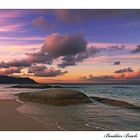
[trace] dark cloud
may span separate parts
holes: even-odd
[[[113,45],[109,47],[108,46],[108,50],[112,51],[121,50],[125,49],[126,46],[124,45]]]
[[[115,61],[113,65],[120,65],[120,61],[116,61],[116,63]]]
[[[90,47],[92,48],[87,48],[85,52],[80,53],[76,55],[71,55],[65,56],[62,58],[62,62],[59,64],[57,65],[60,67],[64,68],[64,67],[76,65],[78,63],[82,62],[86,59],[90,57],[92,57],[96,55],[96,52],[97,54],[100,50],[94,47]]]
[[[47,37],[43,46],[42,47],[41,51],[44,52],[51,54],[55,57],[56,55],[56,57],[68,55],[74,55],[81,52],[85,51],[86,49],[87,42],[85,40],[82,34],[76,34],[70,35],[68,34],[62,35],[59,33],[54,33],[52,34],[47,36]]]
[[[140,53],[140,45],[137,45],[136,49],[132,50],[131,53]]]
[[[41,48],[40,52],[38,53],[28,54],[28,56],[32,62],[39,63],[41,63],[52,64],[55,59],[61,58],[61,63],[58,64],[59,67],[63,67],[75,65],[80,62],[82,62],[86,59],[93,56],[100,51],[96,48],[95,47],[87,48],[87,43],[82,34],[69,35],[69,34],[62,35],[58,33],[54,33],[48,36],[47,37],[44,44]]]
[[[97,76],[90,75],[88,76],[81,77],[82,80],[93,81],[111,81],[116,79],[111,75],[109,75]]]
[[[32,63],[25,59],[23,60],[14,60],[7,62],[0,62],[0,68],[4,68],[15,67],[29,67],[31,64]]]
[[[113,53],[114,56],[114,51],[116,55],[122,53],[123,51],[126,47],[126,45],[110,45],[112,46],[108,46],[99,48],[97,48],[101,50],[99,51],[103,54],[110,55]]]
[[[63,71],[63,72],[60,70],[59,69],[57,70],[53,68],[47,68],[46,66],[42,65],[35,65],[31,66],[28,70],[28,73],[31,74],[35,75],[33,76],[42,77],[54,77],[63,75],[69,72],[66,71]]]
[[[91,48],[87,48],[85,52],[79,53],[76,58],[77,61],[79,62],[84,60],[85,59],[90,58],[88,57],[93,57],[98,53],[100,52],[100,49],[95,47],[89,47]]]
[[[12,67],[10,68],[4,68],[0,69],[0,75],[11,75],[15,73],[20,73],[21,72],[21,68]]]
[[[95,47],[87,47],[87,43],[83,35],[81,34],[65,34],[63,35],[59,33],[54,33],[52,34],[47,36],[44,43],[38,52],[34,53],[29,53],[25,54],[28,56],[24,59],[20,60],[13,60],[9,62],[1,62],[0,64],[0,68],[19,67],[29,67],[33,65],[34,64],[49,64],[47,65],[53,64],[54,60],[59,60],[57,64],[59,67],[63,68],[69,66],[77,65],[77,64],[82,62],[86,59],[90,57],[94,57],[96,54],[100,52],[100,49],[99,49]]]
[[[76,61],[74,56],[66,56],[62,58],[62,63],[58,64],[58,68],[59,67],[63,68],[67,66],[71,66],[76,65]]]
[[[63,35],[59,33],[54,33],[47,36],[44,43],[38,52],[34,53],[26,53],[27,57],[25,59],[19,60],[15,60],[8,62],[1,62],[0,64],[0,68],[17,67],[29,67],[33,65],[34,64],[49,64],[47,65],[53,64],[54,60],[58,60],[59,58],[59,62],[57,63],[58,67],[64,68],[68,66],[78,65],[76,64],[81,63],[86,59],[96,56],[96,54],[104,50],[108,51],[106,52],[114,50],[112,51],[121,50],[125,48],[125,46],[123,45],[119,45],[121,46],[116,45],[105,48],[97,48],[92,46],[88,47],[87,46],[87,42],[82,34],[65,34]]]
[[[27,57],[27,61],[28,61],[33,64],[36,63],[41,63],[44,64],[42,63],[48,64],[52,64],[54,58],[53,57],[53,56],[42,52],[39,52],[35,53],[26,53]]]
[[[133,72],[135,71],[130,67],[122,69],[121,69],[114,72],[115,73],[123,73],[130,72],[128,73]]]

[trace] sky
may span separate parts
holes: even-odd
[[[45,83],[86,83],[109,82],[115,82],[127,80],[140,80],[140,10],[117,10],[89,9],[85,10],[77,9],[74,10],[70,9],[59,9],[29,10],[0,10],[0,75],[16,76],[23,77],[29,77],[38,82]]]

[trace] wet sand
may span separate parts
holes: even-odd
[[[21,114],[16,111],[16,108],[21,105],[21,104],[17,102],[14,100],[0,100],[0,131],[46,131],[44,130],[48,131],[48,130],[50,131],[61,130],[56,127],[58,126],[49,126],[35,120],[31,118],[25,116]]]

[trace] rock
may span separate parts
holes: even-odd
[[[104,104],[110,105],[114,106],[127,108],[131,109],[135,109],[140,110],[140,107],[133,104],[129,103],[125,101],[121,101],[113,99],[110,99],[101,97],[97,97],[93,96],[95,97],[89,97],[92,99]]]
[[[59,106],[66,105],[71,105],[85,103],[91,103],[91,101],[88,96],[87,96],[83,93],[78,91],[65,89],[54,89],[50,90],[42,91],[38,92],[26,93],[20,93],[15,95],[18,96],[21,101],[27,101],[41,103],[49,105],[55,105]]]
[[[20,84],[18,85],[13,86],[10,88],[35,88],[33,89],[38,88],[38,89],[41,88],[50,88],[54,87],[48,84]]]

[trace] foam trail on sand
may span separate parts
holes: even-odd
[[[62,128],[56,120],[55,122],[56,126],[61,130],[66,131],[66,129]]]

